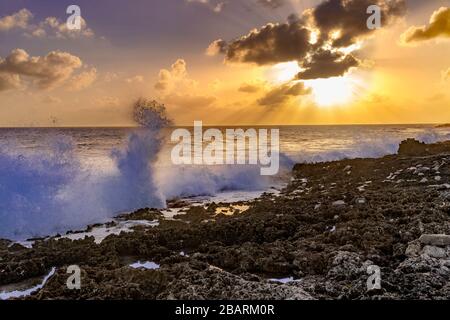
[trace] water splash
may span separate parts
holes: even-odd
[[[165,115],[165,107],[154,101],[140,99],[134,104],[133,117],[141,127],[137,129],[129,136],[127,146],[122,150],[115,150],[112,155],[117,168],[116,173],[102,175],[84,170],[74,154],[74,146],[69,138],[62,136],[52,138],[48,143],[51,151],[31,154],[16,154],[11,146],[0,148],[0,238],[19,239],[49,235],[68,230],[82,228],[88,224],[104,221],[122,211],[145,207],[165,207],[165,200],[154,182],[154,171],[153,167],[162,143],[160,130],[171,123]]]

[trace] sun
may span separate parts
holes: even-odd
[[[341,105],[350,103],[353,99],[355,97],[357,84],[352,78],[344,76],[336,77],[324,79],[309,80],[305,81],[306,86],[312,88],[312,93],[314,97],[314,101],[320,106],[329,107],[327,106]]]
[[[359,84],[357,80],[350,75],[335,77],[323,79],[307,80],[304,81],[306,87],[311,89],[314,102],[319,106],[325,107],[336,106],[350,103],[356,96],[356,92]],[[279,84],[288,82],[293,80],[298,73],[302,70],[299,66],[297,62],[288,62],[275,65],[269,71],[268,76],[271,81]]]
[[[297,62],[287,62],[285,63],[281,63],[274,66],[270,69],[268,75],[269,79],[276,83],[284,83],[290,81],[295,78],[295,77],[301,70]]]

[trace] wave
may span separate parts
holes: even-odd
[[[400,136],[387,138],[388,133],[384,137],[359,138],[355,135],[353,142],[342,147],[323,151],[307,151],[280,155],[280,173],[277,177],[261,176],[259,166],[241,165],[199,166],[162,166],[157,163],[164,141],[161,130],[170,124],[161,107],[153,101],[141,100],[135,105],[134,114],[135,120],[141,127],[130,134],[124,148],[113,151],[110,156],[114,165],[114,170],[105,172],[94,169],[88,170],[80,163],[74,151],[74,142],[66,136],[55,136],[48,141],[50,152],[18,154],[11,143],[0,147],[0,238],[19,240],[27,238],[45,236],[70,230],[83,228],[89,224],[102,222],[110,219],[118,213],[145,207],[164,208],[167,199],[205,195],[212,196],[224,191],[244,190],[248,191],[265,190],[289,173],[296,162],[320,162],[354,158],[380,157],[397,152],[399,144],[405,137]],[[449,131],[431,130],[404,133],[423,142],[431,143],[450,139]]]
[[[53,234],[83,227],[91,223],[101,222],[124,210],[131,210],[143,207],[161,208],[165,206],[165,199],[154,183],[154,164],[161,146],[160,130],[170,123],[165,116],[163,107],[152,101],[140,100],[134,105],[134,119],[142,127],[131,134],[124,149],[114,151],[111,156],[114,161],[117,170],[110,174],[100,174],[83,169],[74,152],[74,144],[69,138],[62,136],[55,137],[48,141],[50,152],[17,154],[6,145],[0,149],[0,237],[16,240]]]
[[[342,148],[337,148],[333,150],[315,151],[311,151],[305,150],[304,152],[290,155],[290,159],[296,163],[315,163],[341,160],[345,159],[366,158],[377,158],[397,153],[401,142],[407,138],[413,138],[421,142],[428,144],[450,140],[450,133],[433,129],[427,129],[427,130],[403,136],[391,137],[386,136],[369,138],[365,137],[358,139],[354,139],[354,142],[348,144]]]

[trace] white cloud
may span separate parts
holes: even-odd
[[[187,69],[187,65],[184,59],[179,59],[172,65],[170,70],[166,69],[161,69],[158,76],[158,80],[156,84],[155,83],[155,88],[159,91],[171,91],[174,87],[179,86],[195,86],[196,82],[188,78]]]
[[[222,12],[222,11],[225,6],[227,2],[223,1],[214,2],[210,0],[186,0],[187,3],[194,4],[199,4],[205,6],[215,13],[218,13]]]
[[[59,39],[88,38],[94,37],[94,31],[88,27],[86,21],[81,17],[81,30],[69,30],[67,27],[66,22],[61,21],[55,17],[48,17],[41,21],[36,23],[32,23],[33,14],[27,9],[23,9],[10,15],[0,18],[0,31],[8,31],[14,29],[21,29],[25,31],[24,35],[28,37],[33,37],[42,38],[47,37]]]
[[[95,68],[91,68],[91,69],[80,73],[72,77],[69,81],[68,86],[70,90],[74,91],[78,91],[86,88],[90,86],[97,78],[97,71]]]
[[[11,15],[7,16],[5,16],[0,18],[0,31],[8,31],[12,29],[18,28],[21,29],[25,29],[29,27],[29,21],[32,19],[33,15],[30,11],[26,9],[23,9]]]
[[[29,80],[40,89],[49,89],[57,86],[61,84],[69,78],[75,70],[81,67],[82,63],[81,59],[67,52],[53,51],[44,56],[32,57],[23,49],[15,49],[4,59],[0,58],[0,74],[11,79],[15,79],[16,83],[22,82],[23,79]]]
[[[204,107],[212,105],[216,101],[216,97],[204,94],[204,92],[198,92],[198,82],[190,78],[187,71],[187,62],[183,59],[179,59],[171,66],[170,70],[166,69],[161,69],[159,73],[159,77],[155,87],[162,95],[162,101],[169,105],[180,107],[183,109],[190,109],[198,107]],[[217,86],[217,79],[215,83]]]
[[[0,71],[0,92],[3,91],[20,88],[21,84],[20,78],[18,75],[6,73],[1,73]]]
[[[120,102],[120,101],[118,98],[109,96],[105,96],[97,98],[93,101],[96,106],[107,107],[115,107],[119,106]]]
[[[125,79],[125,82],[129,84],[137,83],[141,83],[144,82],[144,77],[141,75],[136,75],[136,76],[128,78]]]
[[[86,21],[81,17],[81,30],[71,30],[67,28],[67,24],[54,17],[47,17],[44,21],[40,22],[37,26],[33,26],[29,27],[25,35],[29,37],[48,37],[60,39],[68,39],[79,38],[83,37],[86,38],[90,38],[94,37],[94,33],[92,29],[88,28]]]

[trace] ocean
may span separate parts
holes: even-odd
[[[406,138],[414,138],[427,143],[450,139],[450,128],[436,128],[432,125],[357,125],[353,126],[280,126],[280,174],[275,177],[260,176],[259,166],[243,165],[197,166],[174,166],[170,160],[170,151],[174,145],[169,138],[172,129],[165,129],[159,137],[154,131],[144,133],[132,128],[0,128],[0,238],[19,239],[48,235],[84,227],[89,224],[107,221],[119,213],[145,207],[163,207],[168,199],[202,196],[223,201],[234,201],[236,195],[248,193],[254,195],[287,181],[293,164],[299,162],[318,162],[363,157],[378,157],[397,152],[399,143]]]

